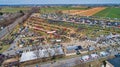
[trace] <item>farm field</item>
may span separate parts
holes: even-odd
[[[62,12],[64,13],[68,13],[72,15],[76,15],[87,16],[91,16],[107,8],[105,7],[97,7],[93,8],[84,10],[66,10]]]
[[[6,8],[2,8],[0,11],[1,12],[8,12],[13,13],[17,12],[21,10],[23,11],[30,10],[30,8],[28,7],[4,7]]]
[[[70,10],[85,10],[90,8],[88,7],[48,7],[44,8],[41,8],[40,11],[42,13],[52,13],[57,11]]]
[[[95,14],[92,16],[96,16],[105,17],[116,18],[120,18],[120,7],[110,7],[106,8],[106,9]]]
[[[92,16],[105,17],[116,18],[120,18],[119,14],[120,15],[119,11],[120,13],[120,7],[44,7],[46,8],[41,8],[40,11],[42,13],[55,13],[59,11],[61,11],[63,13],[74,15],[88,16]]]

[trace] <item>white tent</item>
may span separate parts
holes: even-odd
[[[86,56],[83,56],[80,58],[84,61],[88,61],[90,59],[89,55],[84,55]]]
[[[51,56],[64,54],[64,53],[61,47],[60,47],[56,49],[57,50],[57,54],[56,52],[55,49],[48,48],[48,49],[37,50],[33,51],[23,52],[21,58],[20,57],[20,62],[23,62],[36,59],[39,58],[49,57],[49,53]],[[38,58],[38,56],[39,56],[39,57]]]
[[[91,57],[93,58],[97,58],[100,57],[96,54],[91,54]]]

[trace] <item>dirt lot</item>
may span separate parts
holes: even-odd
[[[87,16],[91,16],[107,8],[105,7],[97,7],[93,8],[85,10],[65,10],[61,12],[66,13],[68,13],[72,15],[76,15]]]

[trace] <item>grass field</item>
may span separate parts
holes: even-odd
[[[11,45],[4,45],[0,51],[0,53],[1,53],[7,50],[10,46]]]
[[[109,7],[93,15],[96,16],[105,17],[116,18],[120,18],[120,6],[119,8],[117,7]]]
[[[90,8],[87,7],[48,7],[44,8],[41,8],[40,11],[42,13],[51,13],[56,11],[65,10],[85,10]]]
[[[27,7],[4,7],[6,8],[2,8],[0,11],[1,12],[11,12],[9,13],[19,12],[20,10],[24,11],[29,10],[31,9]]]

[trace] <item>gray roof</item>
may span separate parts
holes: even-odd
[[[120,67],[120,57],[116,57],[112,59],[109,59],[108,62],[110,63],[115,67]]]
[[[21,58],[20,57],[20,62],[22,62],[38,59],[36,58],[40,58],[49,57],[49,53],[51,56],[57,55],[61,55],[64,54],[64,53],[61,47],[57,48],[52,48],[44,49],[40,50],[42,49],[33,51],[23,52]],[[36,56],[39,54],[39,57]],[[38,53],[37,55],[35,54]]]

